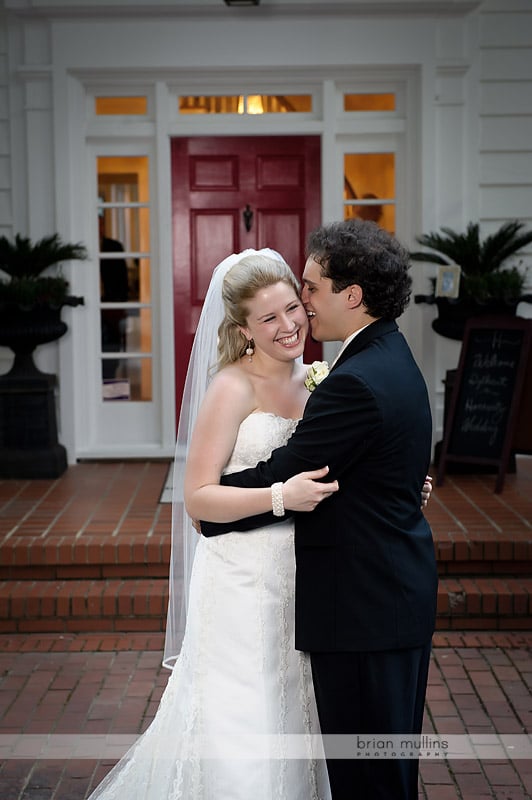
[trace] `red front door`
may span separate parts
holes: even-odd
[[[320,224],[320,139],[316,136],[263,136],[259,137],[202,137],[176,138],[172,140],[172,203],[174,258],[174,295],[176,382],[176,403],[178,415],[191,346],[205,295],[214,267],[228,255],[249,248],[270,247],[280,252],[299,278],[304,268],[306,238],[309,232]],[[307,361],[321,358],[321,345],[309,339],[304,353]]]

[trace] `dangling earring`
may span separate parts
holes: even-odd
[[[253,358],[254,350],[254,344],[253,339],[249,339],[251,340],[248,340],[248,344],[247,348],[245,352],[248,357],[249,362],[252,362]]]

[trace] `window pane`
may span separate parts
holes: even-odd
[[[127,156],[123,157],[101,157],[97,158],[98,180],[98,191],[99,199],[103,202],[149,202],[149,162],[146,156]]]
[[[232,113],[238,113],[239,105],[241,98],[237,95],[232,96],[183,96],[179,98],[179,112],[182,114],[209,114]]]
[[[100,218],[101,252],[111,252],[117,250],[120,244],[122,249],[130,253],[145,253],[150,251],[150,221],[148,208],[130,207],[119,207],[117,208],[100,208]]]
[[[152,344],[151,321],[151,308],[106,308],[101,309],[101,341],[102,353],[118,353],[122,352],[143,353],[150,353]],[[111,369],[111,362],[108,362],[108,373]]]
[[[312,95],[249,95],[247,98],[247,113],[299,113],[312,111]]]
[[[348,112],[359,111],[394,111],[396,107],[395,102],[395,94],[389,93],[387,94],[344,94],[344,110]]]
[[[99,264],[100,274],[100,300],[105,303],[116,302],[134,302],[151,303],[151,259],[132,256],[126,257],[122,255],[124,251],[121,241],[102,236],[99,243],[101,248]],[[133,251],[138,248],[131,248]]]
[[[216,114],[235,113],[252,115],[266,113],[299,113],[312,111],[312,95],[257,95],[223,96],[184,96],[179,98],[179,113],[184,114]]]
[[[151,263],[149,258],[130,258],[128,261],[128,278],[129,300],[134,302],[151,303]]]
[[[102,400],[107,401],[152,401],[152,361],[150,357],[143,359],[121,359],[116,361],[116,367],[114,377],[106,377],[106,359],[102,361]]]
[[[344,202],[346,218],[355,216],[366,219],[372,219],[391,232],[395,232],[395,153],[373,153],[369,154],[344,154]],[[380,204],[379,200],[385,200],[390,202]]]
[[[284,106],[284,110],[288,112],[293,112],[308,113],[312,112],[312,95],[286,95],[282,96],[277,96],[279,102]]]
[[[395,205],[391,204],[381,204],[374,206],[345,205],[344,210],[344,219],[355,217],[363,219],[368,219],[377,222],[379,226],[391,233],[395,233]]]
[[[95,97],[95,111],[96,115],[147,115],[147,97],[143,96],[135,97]]]

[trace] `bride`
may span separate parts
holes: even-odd
[[[164,663],[173,670],[151,726],[90,796],[90,800],[251,800],[330,800],[325,760],[315,757],[312,734],[320,734],[308,657],[294,648],[294,568],[293,523],[283,515],[283,509],[308,512],[338,489],[337,483],[317,482],[326,476],[327,468],[301,474],[270,490],[223,487],[218,484],[221,474],[256,465],[290,437],[309,397],[305,385],[306,369],[300,362],[308,329],[307,316],[299,298],[299,284],[288,266],[275,251],[261,250],[230,256],[214,270],[196,334],[184,394],[176,452],[187,451],[184,484],[186,510],[180,509],[179,484],[183,478],[177,457],[170,597]],[[271,511],[272,504],[281,521],[250,532],[207,538],[196,535],[189,518],[226,522]],[[179,566],[177,539],[182,528],[185,541],[184,565]],[[184,611],[179,608],[180,596],[186,600],[186,628],[179,653]],[[298,753],[287,750],[291,738],[284,734],[296,734]]]

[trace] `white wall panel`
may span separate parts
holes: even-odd
[[[532,154],[529,152],[492,152],[481,154],[480,161],[480,185],[491,184],[507,185],[510,183],[515,185],[524,184],[528,184],[532,185]]]
[[[27,110],[27,151],[26,155],[28,170],[31,182],[28,193],[29,231],[32,238],[39,238],[57,230],[57,224],[55,216],[55,179],[54,175],[55,163],[54,159],[52,115],[50,110],[39,110]],[[39,176],[39,180],[35,180],[34,176]]]
[[[532,116],[526,116],[488,117],[481,120],[480,129],[481,133],[480,140],[480,151],[506,151],[519,150],[532,152]]]
[[[4,156],[9,155],[10,151],[10,143],[9,126],[7,121],[0,121],[0,155]]]
[[[480,31],[482,47],[493,46],[497,47],[506,46],[512,48],[526,46],[532,46],[532,5],[527,13],[484,14],[481,18]]]
[[[481,96],[480,177],[479,189],[482,229],[485,235],[492,233],[509,219],[520,219],[530,228],[532,224],[532,2],[528,0],[492,0],[484,6],[500,13],[488,13],[481,15],[480,33],[483,49],[481,58],[482,72]],[[531,253],[523,252],[520,256],[524,264],[531,264]]]
[[[510,219],[517,218],[522,219],[527,217],[532,219],[532,186],[502,186],[498,187],[484,187],[481,194],[481,216],[483,219],[496,218]]]
[[[436,36],[436,52],[437,58],[446,60],[453,59],[463,59],[466,51],[464,28],[462,19],[442,19],[438,25]]]
[[[9,107],[9,96],[8,87],[9,77],[7,53],[8,44],[5,27],[0,19],[0,156],[0,235],[10,236],[13,213],[11,187],[11,156],[9,120],[10,116]],[[0,365],[2,362],[2,356],[0,356]],[[4,351],[5,355],[10,351]]]
[[[436,212],[435,217],[439,225],[447,225],[451,227],[460,226],[463,221],[463,204],[462,183],[464,176],[463,154],[464,140],[463,108],[446,106],[437,109],[436,124],[437,163],[436,180],[433,196]]]
[[[8,102],[8,92],[6,86],[0,86],[0,119],[8,119],[9,115]]]
[[[532,64],[530,81],[507,81],[485,82],[481,87],[481,114],[498,116],[510,114],[532,114]],[[532,61],[532,49],[531,51],[531,63]]]
[[[532,73],[532,50],[528,48],[515,49],[509,48],[504,49],[489,49],[481,51],[482,76],[484,80],[500,80],[515,79],[530,80]]]
[[[82,31],[79,25],[71,22],[59,22],[54,25],[54,58],[58,63],[78,68],[131,67],[132,63],[140,69],[158,69],[179,66],[201,69],[218,68],[225,65],[246,70],[287,65],[314,67],[322,61],[328,64],[358,65],[414,63],[434,51],[434,25],[424,19],[390,19],[380,21],[366,18],[341,20],[326,17],[319,20],[296,18],[284,18],[282,23],[273,15],[253,25],[242,19],[207,19],[163,22],[151,19],[139,23],[128,19],[85,22]],[[117,42],[127,42],[127,48],[117,46]]]
[[[3,156],[5,157],[0,157],[0,189],[5,190],[11,188],[10,163],[10,158]]]
[[[12,222],[12,218],[11,195],[9,189],[5,190],[0,190],[0,224],[4,225],[8,225]]]
[[[51,58],[50,45],[50,32],[49,23],[45,20],[34,19],[27,24],[24,29],[24,44],[25,60],[26,64],[48,64]]]

